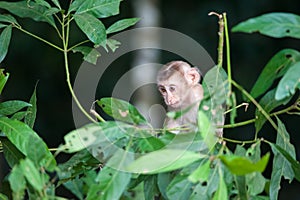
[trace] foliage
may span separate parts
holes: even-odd
[[[175,135],[165,130],[154,130],[133,105],[118,99],[110,98],[100,99],[97,103],[115,121],[105,121],[100,117],[98,122],[82,110],[93,122],[65,135],[63,144],[57,148],[54,156],[43,141],[33,129],[37,111],[36,88],[29,102],[15,100],[0,103],[0,142],[5,158],[12,169],[5,180],[8,186],[0,192],[1,199],[66,199],[56,195],[56,188],[65,187],[79,199],[160,199],[277,199],[281,178],[300,180],[300,164],[295,158],[295,150],[285,126],[278,116],[283,113],[300,114],[300,101],[296,91],[299,87],[299,51],[286,49],[277,53],[267,64],[250,93],[246,91],[231,78],[229,51],[227,53],[227,74],[222,67],[222,57],[218,57],[219,63],[204,76],[205,97],[199,108],[198,132]],[[123,30],[135,24],[138,19],[122,19],[106,29],[101,20],[119,13],[120,0],[73,0],[67,10],[62,9],[58,0],[53,0],[49,3],[43,0],[14,2],[0,2],[0,7],[14,15],[0,14],[1,35],[0,62],[5,58],[11,37],[11,30],[17,29],[46,43],[64,54],[67,80],[71,94],[79,107],[81,106],[72,89],[68,72],[68,52],[81,52],[86,61],[96,63],[100,54],[87,43],[115,51],[119,43],[107,38],[107,34]],[[220,105],[227,104],[228,112],[235,113],[235,96],[232,90],[232,86],[236,87],[247,99],[257,107],[255,119],[239,123],[234,123],[235,114],[232,114],[231,123],[221,128],[231,128],[255,122],[256,130],[252,141],[239,141],[224,137],[215,137],[215,124],[222,118],[224,109]],[[269,36],[278,37],[300,37],[300,33],[293,29],[300,24],[299,16],[282,13],[272,13],[245,21],[233,28],[233,31],[251,32],[256,31]],[[55,29],[62,40],[62,48],[23,29],[13,15],[20,17],[27,17],[40,22],[45,22]],[[70,23],[75,23],[85,35],[89,39],[69,47]],[[267,121],[277,130],[277,138],[274,142],[258,138],[257,133]],[[56,163],[55,156],[62,152],[73,154],[65,163]],[[226,43],[229,50],[228,28],[225,14],[219,15],[221,27],[225,26]],[[262,174],[270,160],[274,163],[270,181]],[[269,144],[275,157],[270,157],[270,152],[262,155],[261,144]],[[9,76],[0,70],[0,90],[1,92]],[[211,116],[207,108],[219,108],[215,117]],[[291,104],[276,112],[271,113],[277,106]],[[235,147],[233,151],[227,147],[227,143],[234,143]],[[274,88],[270,87],[279,79],[279,83]],[[220,42],[219,51],[224,47]],[[220,34],[221,41],[225,35]],[[267,82],[263,87],[261,81]],[[255,100],[261,96],[259,103]],[[277,124],[273,120],[276,116]]]

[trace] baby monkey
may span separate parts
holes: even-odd
[[[203,89],[201,84],[199,83],[201,78],[198,68],[192,67],[187,63],[182,61],[172,61],[163,66],[159,71],[157,75],[157,84],[159,92],[161,93],[167,106],[168,112],[173,111],[182,111],[183,115],[176,119],[166,118],[164,126],[168,129],[174,129],[173,133],[179,133],[180,131],[176,130],[176,128],[183,127],[187,127],[196,126],[198,109],[200,102],[203,98]]]

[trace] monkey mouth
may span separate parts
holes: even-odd
[[[179,107],[180,105],[179,101],[171,103],[170,102],[169,106],[173,107],[176,108],[174,107]]]

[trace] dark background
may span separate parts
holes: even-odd
[[[72,117],[71,96],[67,88],[62,54],[46,45],[14,29],[8,55],[0,67],[10,73],[10,77],[1,97],[1,101],[13,99],[28,101],[37,81],[39,81],[37,90],[38,102],[38,111],[35,129],[50,147],[56,147],[63,142],[64,135],[75,128]],[[241,0],[237,1],[221,0],[212,1],[206,0],[189,0],[183,1],[166,0],[157,2],[157,6],[161,14],[161,27],[176,30],[191,37],[201,44],[216,61],[218,40],[217,32],[218,30],[217,17],[208,16],[209,11],[227,12],[229,27],[232,27],[238,23],[252,17],[271,12],[289,12],[300,15],[299,1],[293,0],[280,1],[276,0],[255,1]],[[299,50],[300,40],[290,39],[292,38],[276,39],[256,34],[230,33],[233,78],[247,90],[251,89],[263,67],[273,55],[283,48],[293,48]],[[109,68],[107,78],[102,80],[104,82],[101,88],[101,96],[110,96],[114,83],[129,67],[136,52],[131,52],[123,56]],[[19,23],[26,29],[52,41],[57,41],[54,31],[46,23],[38,23],[28,19],[18,19]],[[300,140],[298,124],[300,117],[283,115],[281,119],[285,124],[297,151],[297,159],[300,160]],[[283,181],[279,199],[300,199],[299,190],[300,184],[294,181],[291,185]],[[103,21],[106,24],[110,24],[120,18],[129,17],[140,17],[133,15],[133,5],[139,0],[128,0],[121,3],[121,14]],[[253,135],[253,125],[226,131],[226,136],[238,139],[250,139]],[[73,79],[82,61],[81,54],[70,54],[71,75]],[[265,125],[259,136],[274,141],[276,133],[270,126]],[[72,41],[79,41],[85,36],[73,27]],[[255,108],[251,107],[248,113],[241,112],[237,121],[253,118],[249,114]],[[162,52],[159,60],[164,63],[175,57]],[[0,180],[3,180],[5,168],[2,161],[0,168]],[[269,177],[270,166],[265,175]],[[269,151],[265,146],[263,151]]]

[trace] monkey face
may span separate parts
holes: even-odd
[[[178,87],[175,85],[171,85],[167,86],[159,86],[159,90],[162,95],[167,106],[174,108],[176,108],[180,106],[180,97],[178,93]]]

